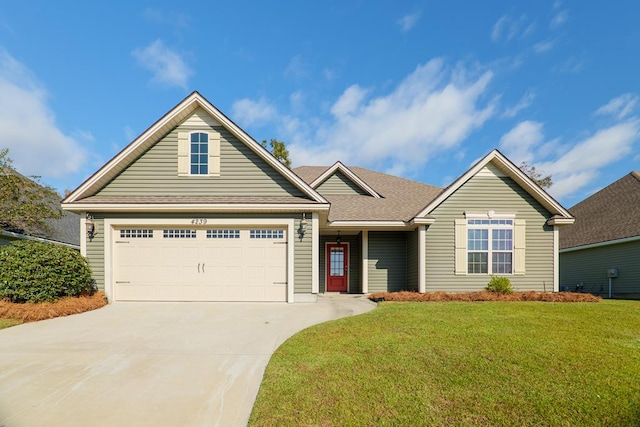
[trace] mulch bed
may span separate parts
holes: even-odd
[[[96,292],[96,294],[77,297],[67,297],[53,303],[12,303],[5,300],[0,301],[0,318],[17,319],[24,321],[24,322],[37,321],[51,318],[76,314],[100,308],[107,304],[107,300],[103,292]]]
[[[514,292],[510,294],[506,294],[494,293],[486,291],[470,292],[457,292],[453,293],[445,292],[430,292],[422,293],[406,291],[400,292],[382,292],[369,295],[369,299],[376,302],[383,301],[414,302],[448,302],[455,301],[459,302],[494,301],[529,301],[552,302],[599,302],[603,298],[587,293],[557,292],[536,292],[532,291],[522,292]]]

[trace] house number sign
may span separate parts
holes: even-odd
[[[203,225],[207,224],[207,219],[205,218],[195,218],[191,220],[191,224],[196,225]]]

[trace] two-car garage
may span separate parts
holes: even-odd
[[[268,225],[253,226],[223,225],[212,227],[190,227],[182,225],[156,226],[130,225],[115,225],[111,230],[113,276],[111,280],[114,301],[287,301],[288,258],[287,237],[287,228]]]

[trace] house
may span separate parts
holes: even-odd
[[[640,295],[640,172],[635,170],[572,207],[569,211],[576,217],[576,224],[563,228],[560,237],[561,285],[568,290],[580,290],[605,296]]]
[[[558,291],[558,229],[573,222],[573,216],[495,149],[445,189],[337,162],[329,167],[302,167],[290,170],[197,92],[193,92],[64,199],[63,208],[81,215],[81,252],[89,258],[99,288],[103,288],[111,301],[139,300],[158,301],[314,301],[318,293],[333,292],[365,293],[408,289],[422,292],[479,290],[486,285],[491,274],[508,276],[517,290]]]
[[[77,250],[80,250],[80,219],[77,214],[70,212],[62,212],[61,218],[49,218],[45,220],[47,227],[46,229],[37,230],[31,233],[27,233],[23,230],[7,226],[4,227],[0,226],[0,246],[7,245],[16,240],[31,240],[52,243],[71,247]],[[60,201],[58,199],[49,201],[49,204],[59,210]],[[25,179],[30,179],[17,173],[15,173]],[[36,181],[35,185],[39,185]]]

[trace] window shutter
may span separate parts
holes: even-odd
[[[466,219],[455,219],[455,274],[460,275],[466,275],[468,266],[467,249],[467,223]]]
[[[189,153],[190,149],[189,144],[189,136],[188,132],[178,132],[178,176],[185,176],[189,174]]]
[[[216,132],[209,132],[209,176],[220,176],[220,133]]]
[[[525,274],[525,260],[526,238],[526,221],[522,219],[516,219],[514,222],[514,242],[513,240],[514,248],[514,261],[514,274]]]

